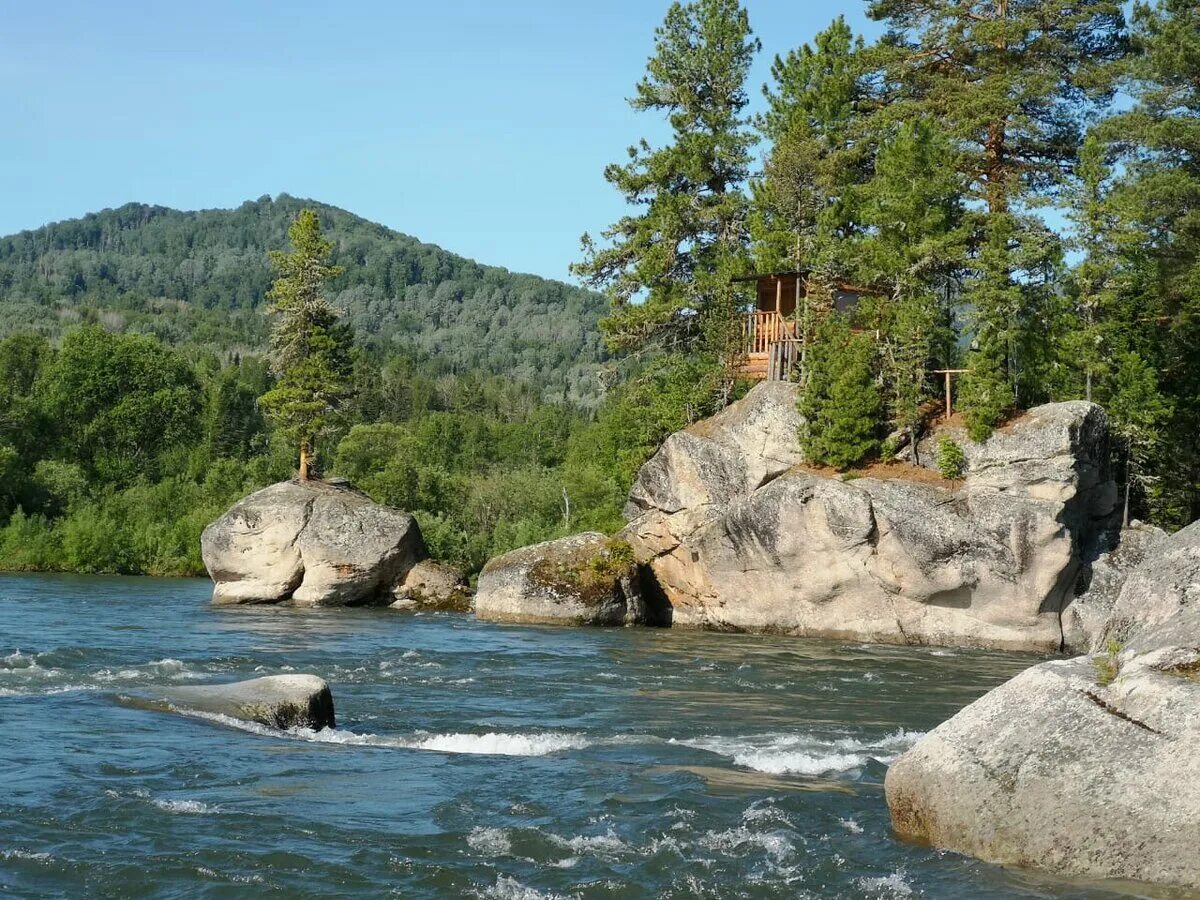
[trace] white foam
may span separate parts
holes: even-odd
[[[501,875],[497,879],[496,884],[484,892],[481,896],[503,900],[552,900],[560,895],[540,892],[521,883],[513,878]]]
[[[898,871],[886,876],[871,878],[861,878],[856,882],[860,888],[871,896],[882,898],[905,898],[914,895],[914,890],[905,879],[903,871]]]
[[[863,828],[852,818],[839,818],[838,821],[847,831],[853,834],[859,834],[863,833]]]
[[[902,730],[873,741],[850,738],[820,738],[810,734],[774,734],[745,737],[710,737],[677,741],[677,743],[730,758],[737,765],[768,774],[791,774],[812,776],[846,772],[860,768],[873,759],[884,764],[889,763],[914,744],[924,734]]]
[[[318,743],[387,748],[421,750],[463,755],[540,756],[589,746],[592,742],[583,735],[570,733],[509,733],[491,732],[483,734],[456,733],[404,736],[383,736],[340,729],[323,729],[319,731],[301,727],[281,730],[219,714],[180,709],[181,713],[259,735]]]
[[[208,805],[199,801],[188,800],[154,799],[150,802],[158,808],[168,812],[182,814],[215,814],[220,812],[219,808]]]
[[[610,829],[605,835],[579,835],[569,838],[564,838],[554,835],[550,835],[551,839],[560,846],[581,855],[591,855],[603,858],[613,858],[632,852],[632,848]]]
[[[15,849],[0,850],[0,858],[7,860],[17,859],[29,861],[37,861],[41,862],[50,860],[51,856],[49,853],[29,851],[21,848],[13,848]]]
[[[510,854],[512,849],[511,842],[505,830],[500,828],[488,827],[475,827],[467,837],[468,846],[477,852],[489,856],[500,856]]]

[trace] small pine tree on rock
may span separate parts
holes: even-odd
[[[842,469],[856,465],[879,451],[881,426],[884,408],[874,370],[875,348],[869,335],[853,333],[845,319],[834,313],[823,322],[810,357],[806,385],[800,401],[800,411],[806,422],[800,441],[809,461]]]

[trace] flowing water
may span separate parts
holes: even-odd
[[[243,896],[562,897],[1112,897],[1115,891],[1014,872],[900,842],[892,837],[881,785],[887,762],[956,710],[1035,660],[1019,655],[869,646],[676,631],[552,629],[479,624],[467,616],[339,610],[211,609],[207,582],[186,580],[0,576],[0,892],[21,896],[239,897]],[[125,706],[116,698],[160,685],[230,680],[291,671],[318,673],[332,683],[339,729],[282,732]]]

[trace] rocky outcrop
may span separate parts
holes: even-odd
[[[382,506],[345,483],[313,481],[276,483],[241,500],[202,533],[202,556],[215,585],[212,602],[221,605],[287,602],[296,606],[335,606],[391,603],[394,591],[417,562],[429,556],[415,519],[406,512]]]
[[[180,711],[219,715],[281,729],[303,727],[316,730],[335,727],[334,706],[331,691],[324,680],[314,675],[278,675],[227,684],[162,688],[146,698],[152,706]]]
[[[1076,585],[1076,594],[1064,611],[1062,617],[1064,652],[1074,654],[1085,653],[1090,649],[1102,649],[1104,632],[1127,576],[1164,543],[1168,535],[1158,527],[1136,524],[1110,537],[1105,535],[1105,547],[1116,545],[1099,553],[1094,560],[1086,561]]]
[[[997,863],[1039,867],[1067,875],[1144,880],[1200,889],[1200,702],[1200,522],[1162,542],[1125,580],[1102,638],[1107,648],[1088,656],[1037,665],[975,702],[925,737],[889,768],[885,788],[895,828],[902,835]]]
[[[639,587],[638,571],[629,548],[598,533],[585,533],[516,550],[489,561],[479,576],[475,600],[476,616],[483,620],[512,623],[613,626],[646,623],[648,614]]]
[[[394,601],[390,607],[399,610],[429,610],[453,612],[468,612],[471,608],[471,595],[469,586],[462,571],[431,559],[427,559],[416,563],[407,573],[403,581],[394,591]]]
[[[631,522],[621,534],[651,571],[670,604],[674,624],[708,628],[779,632],[826,638],[1054,651],[1063,643],[1060,615],[1073,594],[1086,549],[1111,523],[1117,492],[1107,472],[1107,419],[1101,407],[1081,401],[1037,407],[981,444],[962,444],[967,463],[962,482],[947,482],[913,466],[879,467],[879,477],[846,478],[800,467],[794,385],[764,384],[718,416],[671,437],[640,472],[626,511]]]

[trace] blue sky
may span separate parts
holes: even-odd
[[[7,3],[0,28],[0,235],[136,200],[187,209],[234,206],[244,200],[281,192],[322,200],[483,262],[564,279],[583,231],[598,232],[623,212],[620,200],[601,176],[636,138],[661,134],[659,123],[629,110],[625,102],[642,71],[668,0],[510,0],[504,4],[469,0],[374,0],[266,2],[224,0],[202,3],[61,0],[55,3]],[[804,43],[841,11],[855,27],[876,33],[859,0],[828,4],[786,0],[747,0],[752,23],[765,48],[751,79],[755,105],[773,55]]]

